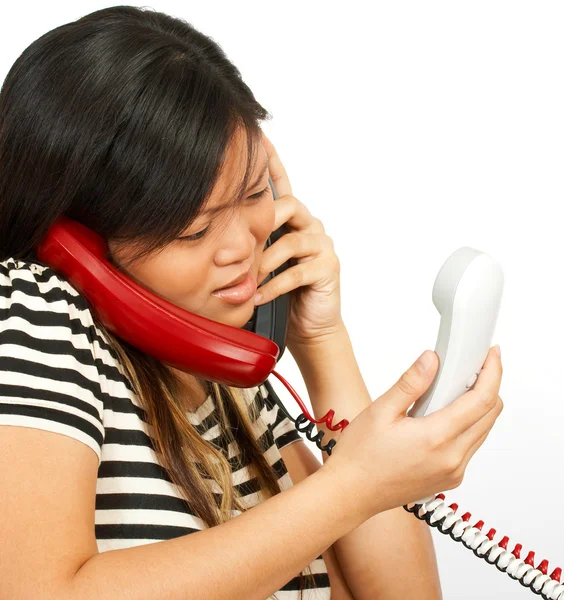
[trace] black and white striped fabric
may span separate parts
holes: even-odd
[[[96,453],[99,463],[96,495],[95,530],[99,552],[130,547],[175,538],[207,527],[198,517],[194,516],[159,461],[153,445],[151,427],[146,423],[145,414],[118,358],[110,347],[103,331],[96,326],[86,300],[71,284],[44,265],[9,258],[0,262],[0,425],[31,427],[69,436],[87,445]],[[266,436],[268,450],[265,456],[278,475],[281,488],[286,489],[293,485],[280,454],[281,448],[303,438],[269,395],[265,385],[246,390],[248,402],[253,402],[259,417],[253,424],[257,437]],[[256,479],[237,462],[238,448],[236,444],[222,449],[232,465],[233,484],[241,491],[245,507],[255,506],[258,500]],[[215,407],[211,394],[198,409],[187,413],[189,420],[203,437],[221,447],[222,437],[214,418]],[[330,587],[324,559],[319,555],[310,565],[318,588],[304,590],[304,600],[330,598]],[[298,599],[298,580],[297,575],[276,593],[280,600]],[[217,495],[221,492],[216,483],[208,480]]]

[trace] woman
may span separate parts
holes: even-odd
[[[368,518],[461,481],[462,458],[456,472],[423,450],[400,462],[405,471],[375,467],[375,458],[392,451],[393,434],[379,436],[367,409],[343,433],[333,455],[319,469],[305,454],[293,424],[283,416],[263,385],[245,390],[213,384],[165,365],[116,338],[95,319],[84,296],[34,255],[34,248],[62,213],[95,230],[107,240],[113,263],[144,287],[189,311],[240,328],[250,319],[255,305],[296,289],[287,344],[314,389],[312,349],[323,354],[326,338],[346,343],[340,314],[338,261],[322,225],[293,194],[275,149],[257,125],[268,116],[217,45],[183,21],[161,13],[122,6],[100,10],[44,34],[23,52],[8,74],[0,95],[0,238],[1,316],[0,451],[5,482],[1,507],[5,516],[1,597],[64,598],[267,598],[351,598],[384,590],[392,580],[377,568],[363,540],[378,537]],[[438,579],[428,527],[398,507],[402,514],[413,585],[421,598],[438,598]],[[299,264],[261,287],[262,298],[227,296],[224,288],[248,274],[251,289],[292,255]],[[481,421],[458,455],[467,461],[492,426],[502,400],[473,414],[473,422]],[[349,421],[370,403],[350,349],[343,356],[343,371],[356,378]],[[284,221],[293,231],[263,252],[267,237]],[[492,367],[483,386],[498,393],[500,371]],[[412,428],[401,449],[406,453],[424,436]],[[420,394],[429,384],[437,365],[433,366],[419,381]],[[275,203],[267,181],[270,173],[280,197]],[[347,485],[335,485],[346,474]]]

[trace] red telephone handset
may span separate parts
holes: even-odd
[[[272,340],[247,330],[223,324],[185,310],[154,294],[121,272],[107,259],[108,249],[106,241],[98,234],[75,220],[62,216],[55,222],[34,250],[39,260],[62,274],[89,302],[93,312],[110,331],[136,348],[178,369],[217,383],[239,387],[252,387],[261,384],[273,370],[281,354],[279,346]],[[283,326],[283,340],[285,338],[286,319],[278,318]],[[271,179],[271,186],[276,198]]]

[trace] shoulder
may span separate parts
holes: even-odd
[[[90,379],[99,379],[101,374],[109,374],[108,369],[117,368],[122,373],[123,369],[102,328],[98,327],[87,299],[68,281],[49,266],[33,261],[10,258],[0,261],[0,340],[2,344],[11,343],[26,348],[28,357],[34,352],[41,352],[41,358],[46,359],[48,353],[51,360],[59,359],[57,366],[67,365]]]
[[[91,343],[97,340],[107,343],[107,338],[102,330],[97,326],[88,301],[72,284],[50,267],[39,262],[10,258],[0,261],[0,307],[3,320],[14,315],[31,319],[39,325],[43,324],[47,326],[68,325],[74,334],[85,334]]]
[[[89,445],[99,457],[104,435],[103,417],[107,383],[101,356],[105,352],[86,300],[73,286],[48,267],[36,263],[9,258],[0,262],[0,369],[2,376],[0,383],[0,424],[5,425],[33,427],[71,436]]]
[[[60,276],[48,266],[25,260],[8,258],[0,262],[0,283],[3,301],[2,309],[11,307],[17,310],[17,306],[25,304],[28,309],[27,315],[31,316],[32,312],[38,313],[42,311],[62,316],[70,314],[71,318],[77,319],[86,327],[94,323],[85,297],[80,294],[69,282]]]

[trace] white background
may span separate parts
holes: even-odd
[[[374,399],[386,391],[426,348],[434,349],[440,319],[430,297],[435,276],[446,258],[460,246],[470,246],[492,255],[504,267],[505,289],[493,344],[501,344],[504,373],[500,394],[506,406],[488,438],[470,462],[462,486],[446,493],[447,503],[458,502],[458,514],[472,512],[471,523],[484,519],[484,530],[497,529],[495,541],[508,534],[510,551],[517,542],[523,544],[522,557],[535,548],[535,565],[547,557],[550,574],[556,565],[564,566],[562,499],[562,348],[564,291],[561,283],[564,134],[564,6],[559,2],[484,1],[452,2],[177,2],[163,0],[144,5],[185,19],[221,44],[259,100],[274,116],[263,128],[275,145],[290,176],[294,195],[322,220],[341,260],[343,313],[365,381]],[[444,599],[532,599],[532,593],[433,528]],[[21,51],[44,32],[112,3],[52,1],[46,4],[16,3],[3,8],[0,24],[0,75],[2,79]],[[305,386],[288,351],[277,366],[310,407]],[[297,404],[276,385],[284,402],[297,417]]]

